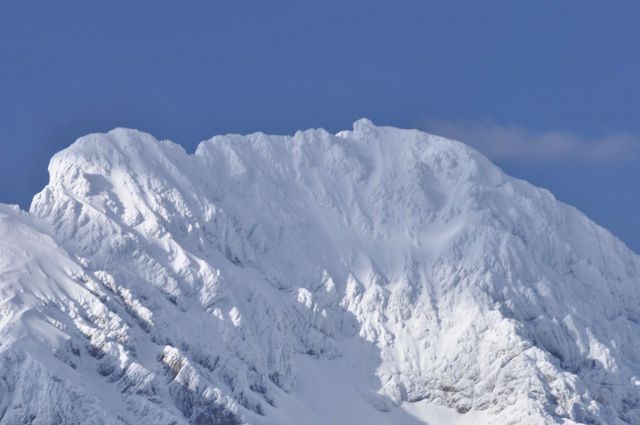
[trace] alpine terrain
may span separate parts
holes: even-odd
[[[50,182],[33,200],[29,213],[9,205],[0,205],[0,425],[96,424],[351,425],[432,424],[640,424],[640,257],[577,210],[556,200],[549,192],[508,176],[481,155],[464,144],[417,131],[375,126],[363,118],[349,131],[305,130],[288,137],[262,134],[217,136],[201,143],[192,155],[178,145],[128,128],[84,136],[50,160]]]

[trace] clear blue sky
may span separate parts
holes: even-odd
[[[0,201],[28,206],[32,195],[47,183],[46,165],[50,156],[82,135],[119,126],[134,127],[180,143],[191,151],[199,141],[219,133],[256,131],[290,133],[300,128],[323,127],[331,131],[349,128],[354,120],[366,116],[378,124],[420,128],[461,138],[485,152],[511,174],[548,188],[562,200],[575,205],[640,253],[640,119],[640,5],[633,1],[414,1],[275,1],[160,2],[4,1],[0,7]]]

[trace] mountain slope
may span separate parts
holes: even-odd
[[[33,199],[30,217],[3,209],[49,243],[32,255],[37,266],[14,267],[16,254],[3,254],[2,282],[4,307],[10,320],[0,329],[12,337],[28,324],[16,311],[36,311],[41,324],[55,321],[57,331],[23,338],[30,345],[52,333],[58,340],[39,342],[38,351],[14,341],[3,345],[9,364],[22,355],[38,367],[12,366],[5,395],[41,381],[70,388],[41,403],[9,403],[1,420],[14,424],[20,409],[36,413],[36,423],[47,423],[45,406],[79,405],[83,410],[59,412],[64,421],[93,419],[96,423],[356,423],[366,418],[367,423],[472,423],[636,423],[640,421],[640,259],[610,234],[545,191],[505,175],[481,155],[462,144],[420,132],[379,126],[362,119],[350,130],[333,135],[321,130],[309,130],[290,136],[246,135],[218,136],[201,144],[192,156],[171,142],[158,142],[148,134],[124,129],[86,136],[51,159],[49,185]],[[33,292],[41,286],[55,293],[26,306],[15,300],[14,292]],[[40,270],[50,277],[25,279],[7,286],[14,270]],[[31,369],[39,371],[37,377],[24,376]],[[45,357],[31,360],[33,351]]]

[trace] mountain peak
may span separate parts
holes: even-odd
[[[432,422],[442,413],[455,420],[476,419],[490,423],[634,423],[640,416],[637,387],[640,259],[609,233],[545,191],[505,175],[480,154],[460,143],[417,131],[374,126],[369,120],[358,120],[352,130],[332,135],[323,130],[307,130],[288,137],[263,134],[217,136],[200,144],[194,155],[142,132],[125,129],[86,136],[52,158],[50,184],[33,200],[29,221],[56,244],[37,254],[33,263],[53,267],[47,258],[64,258],[65,268],[53,275],[56,296],[36,294],[37,303],[15,308],[54,326],[61,343],[42,342],[39,349],[48,356],[32,359],[17,345],[6,346],[0,366],[11,365],[10,386],[34,375],[27,370],[36,369],[42,382],[63,382],[69,397],[59,390],[55,397],[30,385],[23,396],[44,402],[31,408],[45,415],[54,405],[70,406],[80,399],[87,412],[72,411],[76,421],[117,410],[111,423],[350,423],[350,406],[358,406],[363,421],[375,424]],[[0,407],[20,419],[22,403],[8,401]],[[15,266],[0,260],[0,276],[6,280]]]
[[[366,118],[363,118],[359,119],[353,123],[353,128],[354,132],[362,132],[376,127],[375,125],[370,119]]]

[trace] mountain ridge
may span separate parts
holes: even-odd
[[[457,422],[479,415],[485,423],[634,423],[640,413],[638,386],[640,301],[637,291],[640,258],[605,230],[574,209],[557,201],[549,192],[509,177],[467,145],[413,130],[400,130],[359,120],[352,130],[331,134],[321,129],[301,131],[289,137],[262,134],[217,136],[201,143],[192,155],[177,145],[135,130],[121,129],[85,136],[50,160],[50,184],[34,198],[30,211],[63,252],[59,255],[75,263],[71,281],[94,290],[89,307],[69,295],[38,301],[70,320],[59,325],[70,342],[53,352],[76,363],[77,373],[111,394],[108,400],[88,399],[82,406],[96,406],[96,423],[282,423],[311,422],[353,423],[354,416],[325,417],[333,404],[329,389],[303,397],[316,363],[331,376],[350,376],[348,396],[362,400],[371,423],[433,422],[433,405],[454,409]],[[5,424],[21,416],[15,404],[2,406]],[[69,317],[70,306],[79,304],[79,314]],[[38,414],[33,423],[49,423]],[[429,405],[416,414],[413,406]],[[115,406],[119,416],[109,417]]]

